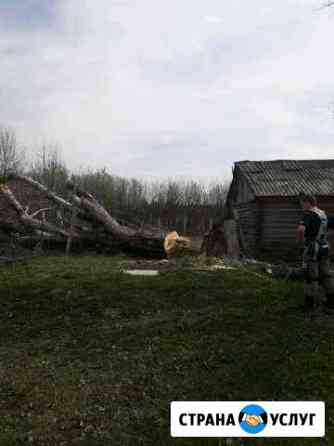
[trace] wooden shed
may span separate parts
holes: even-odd
[[[300,192],[316,195],[320,208],[325,210],[328,215],[334,216],[334,159],[329,160],[290,160],[260,161],[243,161],[234,163],[233,178],[227,198],[227,206],[233,213],[238,222],[243,249],[247,255],[256,256],[267,256],[281,258],[288,257],[289,259],[296,258],[299,254],[296,241],[296,228],[302,216],[298,198]]]

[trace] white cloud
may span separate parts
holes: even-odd
[[[209,23],[218,24],[222,23],[223,21],[222,17],[211,15],[207,15],[209,16],[205,16],[204,20]]]
[[[54,26],[29,29],[0,29],[0,51],[2,62],[0,77],[0,122],[16,127],[20,138],[32,146],[46,140],[59,142],[63,147],[63,154],[71,166],[111,167],[117,174],[147,176],[171,176],[171,166],[165,162],[169,155],[177,158],[176,175],[216,177],[230,171],[232,162],[239,159],[266,158],[287,156],[300,158],[328,156],[333,141],[334,125],[330,120],[328,106],[334,96],[333,76],[334,66],[331,56],[331,43],[334,37],[333,19],[328,18],[328,14],[314,12],[315,0],[286,0],[281,2],[258,0],[248,4],[243,1],[212,0],[208,2],[148,0],[141,1],[101,0],[98,5],[87,0],[60,0],[57,4]]]

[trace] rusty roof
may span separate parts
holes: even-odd
[[[254,193],[257,197],[274,196],[296,196],[301,192],[314,195],[334,195],[334,159],[329,159],[325,160],[286,160],[264,161],[242,161],[235,163],[235,169],[239,169],[248,182]]]

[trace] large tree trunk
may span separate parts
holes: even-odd
[[[164,249],[163,244],[167,233],[157,228],[152,229],[147,227],[145,227],[138,229],[133,229],[118,223],[116,219],[111,216],[93,197],[88,197],[75,195],[73,199],[76,205],[81,209],[88,213],[94,220],[102,225],[107,233],[111,234],[119,244],[125,248],[132,250],[136,250],[158,255],[164,255]]]
[[[63,242],[69,252],[72,242],[81,241],[85,244],[90,245],[94,244],[108,247],[117,247],[130,252],[161,257],[165,256],[164,243],[166,232],[158,228],[145,227],[134,229],[121,224],[99,203],[88,193],[82,191],[77,188],[73,189],[72,202],[63,199],[36,181],[26,176],[15,176],[17,180],[22,181],[46,195],[57,207],[71,211],[71,221],[62,226],[37,218],[43,214],[44,209],[30,214],[17,199],[9,187],[4,185],[0,188],[0,192],[4,195],[8,203],[16,212],[20,225],[13,225],[24,229],[26,242],[41,239],[53,241],[57,244]],[[94,223],[88,227],[83,220]],[[4,226],[8,229],[8,222]]]
[[[147,256],[162,257],[183,254],[193,254],[199,251],[193,249],[189,240],[180,236],[173,237],[173,245],[172,250],[169,242],[172,237],[166,238],[168,232],[159,228],[147,226],[134,229],[133,227],[121,224],[90,194],[69,183],[67,188],[72,194],[71,202],[66,200],[49,190],[43,185],[28,176],[12,176],[17,180],[25,183],[48,197],[51,202],[55,204],[58,210],[66,211],[67,219],[63,217],[61,226],[40,217],[50,208],[38,210],[31,214],[22,205],[8,186],[4,185],[0,188],[0,192],[5,196],[8,203],[16,212],[20,225],[24,230],[25,236],[22,240],[29,243],[41,239],[58,245],[62,243],[68,254],[72,244],[81,243],[85,246],[97,245],[101,247],[116,247],[129,252]],[[67,220],[70,211],[70,221]]]

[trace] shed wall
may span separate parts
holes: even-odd
[[[264,256],[268,255],[269,256],[284,258],[286,257],[296,259],[300,256],[301,252],[296,240],[296,228],[302,217],[302,212],[297,203],[292,203],[284,201],[279,202],[272,202],[262,203],[263,213],[261,224],[261,232],[259,249]]]
[[[260,236],[260,242],[259,247],[261,254],[290,260],[299,259],[301,255],[302,249],[296,240],[296,229],[303,215],[303,212],[297,203],[292,200],[283,200],[279,201],[265,202],[261,204],[263,210],[259,228]],[[328,215],[334,215],[334,201],[325,198],[323,199],[319,198],[319,207],[326,211]],[[334,252],[332,248],[332,254]]]
[[[246,248],[246,254],[256,257],[273,258],[276,260],[281,260],[296,261],[300,259],[302,254],[302,247],[296,242],[296,229],[302,217],[303,213],[297,201],[292,199],[268,199],[264,200],[259,200],[241,204],[236,204],[235,207],[239,220],[239,224]],[[325,197],[319,199],[319,207],[324,210],[330,216],[334,216],[334,199]],[[334,234],[331,235],[330,240],[332,248],[330,253],[334,256]]]
[[[246,250],[247,254],[252,256],[256,255],[256,250],[257,244],[259,240],[259,210],[258,205],[255,201],[247,203],[240,204],[234,205],[237,212],[238,219],[238,223]]]

